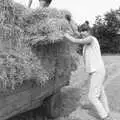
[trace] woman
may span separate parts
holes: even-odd
[[[91,35],[90,30],[89,24],[83,24],[80,29],[82,37],[82,39],[77,39],[73,37],[67,33],[66,32],[64,36],[73,43],[82,44],[84,46],[83,49],[83,57],[86,71],[89,75],[90,81],[89,92],[88,97],[90,101],[96,109],[98,113],[102,120],[113,120],[113,119],[110,115],[110,110],[109,110],[107,98],[104,90],[105,72],[106,72],[105,69],[104,63],[102,59],[100,48],[98,41],[95,37]]]

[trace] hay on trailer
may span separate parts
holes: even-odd
[[[29,34],[32,40],[33,36],[35,36],[37,40],[38,39],[41,37],[39,36],[45,36],[45,39],[40,40],[39,41],[41,40],[43,44],[43,40],[46,44],[46,42],[55,42],[63,39],[63,34],[64,32],[70,30],[68,31],[72,32],[72,29],[70,25],[68,20],[67,20],[65,16],[67,15],[71,16],[71,14],[69,12],[62,10],[61,11],[54,8],[53,9],[51,8],[42,8],[44,9],[39,9],[35,11],[33,11],[27,15],[26,14],[23,18],[23,22],[21,26],[22,26],[25,31],[25,32]]]
[[[0,40],[1,44],[0,49],[0,84],[1,88],[10,88],[15,89],[16,85],[20,85],[26,80],[33,80],[38,84],[44,85],[48,79],[49,80],[56,77],[56,75],[61,76],[69,76],[70,78],[71,69],[71,65],[73,60],[72,57],[70,50],[70,44],[68,44],[64,38],[64,32],[68,31],[73,32],[71,26],[65,16],[67,15],[71,16],[72,15],[68,12],[70,11],[59,10],[51,8],[47,8],[34,10],[27,9],[17,3],[15,3],[9,0],[1,1],[0,2],[0,10],[2,10],[0,13],[2,19],[0,19]]]

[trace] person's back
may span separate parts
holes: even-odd
[[[33,9],[40,8],[48,7],[52,1],[53,0],[29,0],[28,7]]]
[[[31,4],[29,6],[30,8],[35,9],[39,8],[40,4],[39,0],[32,0]]]
[[[97,71],[98,70],[103,69],[104,71],[105,67],[104,69],[104,64],[102,58],[100,48],[98,41],[95,37],[91,36],[88,36],[87,39],[93,39],[91,43],[89,44],[84,45],[83,52],[83,56],[86,68],[86,71],[90,73],[93,72]]]

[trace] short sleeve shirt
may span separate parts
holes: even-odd
[[[84,39],[92,39],[92,42],[90,44],[84,45],[83,50],[83,57],[85,66],[86,72],[91,73],[101,69],[105,69],[103,59],[102,59],[100,47],[98,41],[95,37],[91,36],[88,37]]]

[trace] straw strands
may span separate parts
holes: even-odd
[[[13,0],[0,0],[0,87],[3,88],[10,88],[15,89],[17,85],[21,85],[22,84],[24,80],[33,80],[39,85],[45,85],[46,81],[57,78],[54,76],[58,75],[63,77],[57,77],[60,79],[65,78],[65,76],[70,76],[72,60],[72,56],[70,50],[70,44],[68,44],[64,38],[64,32],[65,32],[69,30],[72,34],[73,31],[69,22],[66,18],[66,15],[71,17],[71,13],[68,12],[70,11],[62,10],[58,10],[54,8],[46,8],[34,10],[25,8],[21,5],[12,1]]]

